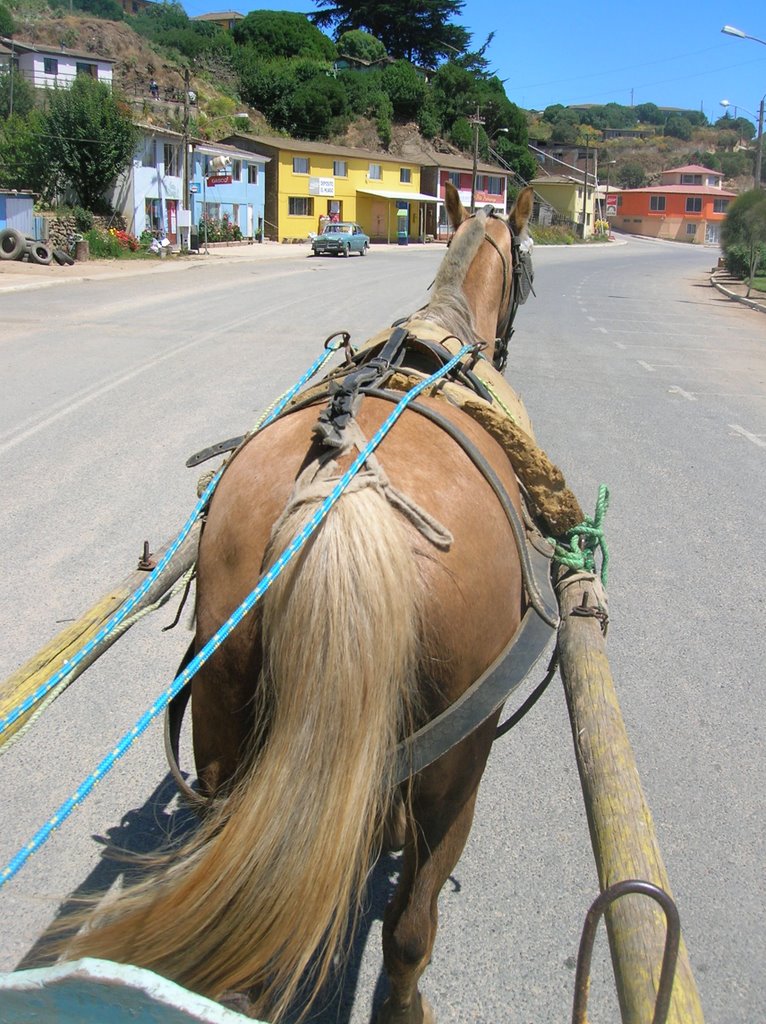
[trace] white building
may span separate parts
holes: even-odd
[[[111,58],[38,44],[26,43],[17,39],[1,38],[0,56],[6,65],[12,63],[29,83],[38,88],[68,88],[78,75],[87,75],[99,81],[111,86],[115,61]]]

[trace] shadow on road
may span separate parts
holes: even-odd
[[[59,907],[54,919],[17,965],[16,971],[47,966],[57,960],[51,944],[66,936],[66,917],[83,908],[83,901],[108,890],[120,879],[124,885],[138,881],[143,873],[140,864],[131,863],[132,859],[179,843],[194,830],[198,818],[193,811],[177,804],[177,788],[172,776],[168,773],[142,806],[128,810],[118,824],[107,830],[106,836],[92,836],[93,840],[104,846],[104,854],[98,864]],[[377,921],[382,921],[384,911],[393,894],[400,866],[400,854],[382,855],[371,873],[366,894],[365,908],[344,966],[330,982],[304,1022],[312,1024],[349,1024],[356,996],[361,966],[371,929]],[[376,982],[373,998],[373,1017],[386,996],[386,980],[381,966]],[[285,1024],[294,1024],[300,1016],[300,1000],[285,1019]],[[239,1005],[234,1002],[227,1004],[234,1010],[246,1005],[246,999]]]

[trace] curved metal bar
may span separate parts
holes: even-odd
[[[618,899],[627,894],[639,894],[651,897],[663,908],[666,920],[666,939],[658,988],[656,997],[652,1024],[665,1024],[668,1014],[680,941],[680,919],[676,905],[667,892],[652,883],[642,880],[625,880],[614,884],[602,892],[589,909],[583,929],[578,955],[575,984],[575,994],[571,1024],[586,1024],[587,1002],[592,952],[598,923],[607,908]]]

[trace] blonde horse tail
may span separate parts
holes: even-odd
[[[411,713],[419,650],[419,591],[411,542],[402,519],[375,488],[366,487],[342,497],[315,534],[268,591],[262,609],[264,664],[258,699],[262,745],[231,794],[158,876],[133,888],[102,910],[66,953],[110,958],[148,967],[210,997],[251,988],[254,1012],[277,1021],[300,990],[305,997],[304,972],[310,967],[309,1002],[325,982],[359,912],[365,880],[375,856],[391,796],[391,771],[400,729]],[[277,525],[267,557],[271,563],[310,517],[317,503],[294,506]]]

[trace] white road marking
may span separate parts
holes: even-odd
[[[626,350],[626,346],[620,342],[616,341],[614,343],[616,347],[617,347],[622,350]]]
[[[596,328],[596,330],[604,334],[608,334],[608,332],[606,328],[602,326],[600,326]]]
[[[677,394],[689,401],[697,401],[696,395],[686,391],[678,386],[673,385],[668,389],[669,393],[673,394]]]
[[[766,440],[762,437],[754,434],[737,424],[729,424],[730,429],[736,434],[744,437],[758,447],[766,448]]]
[[[648,371],[651,372],[655,372],[655,367],[648,363],[642,360],[638,360],[638,364]]]

